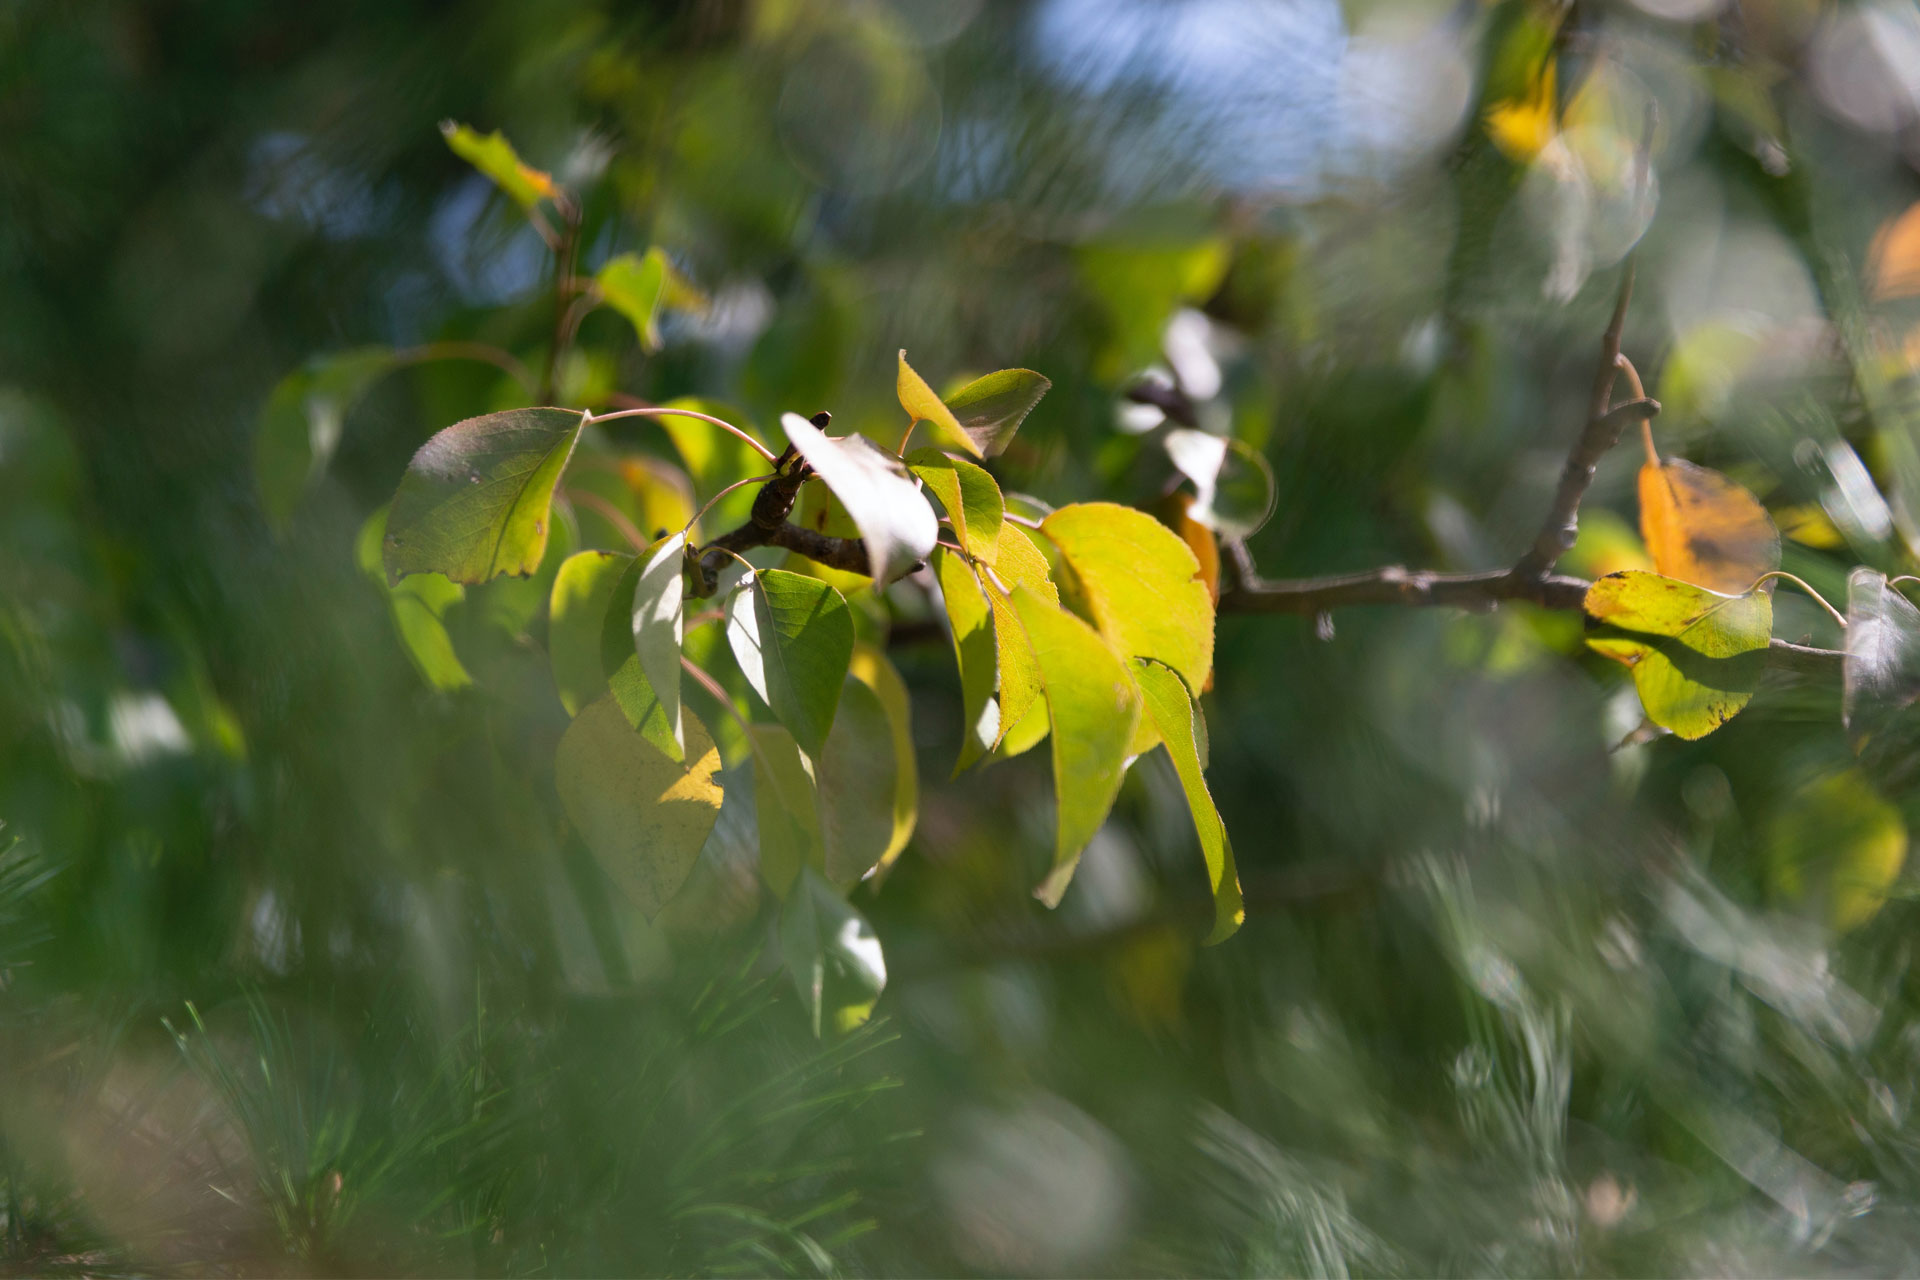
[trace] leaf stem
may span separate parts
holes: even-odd
[[[740,726],[751,744],[751,726],[738,710],[731,698],[712,676],[682,653],[681,663],[684,670],[729,713]]]
[[[749,484],[760,483],[773,479],[778,473],[769,474],[745,478],[728,485],[713,495],[685,525],[683,531],[691,530],[692,526],[705,516],[720,500],[730,493]]]
[[[1777,579],[1791,582],[1824,609],[1840,628],[1844,631],[1848,625],[1846,619],[1838,610],[1807,582],[1795,575],[1785,571],[1776,570],[1761,575],[1748,590],[1748,595],[1767,581]]]
[[[1617,367],[1626,379],[1633,400],[1643,400],[1647,398],[1642,381],[1630,358],[1623,353],[1617,353],[1615,359]],[[1655,445],[1651,425],[1651,417],[1642,417],[1640,425],[1643,441],[1649,464],[1658,467],[1662,464]]]
[[[779,459],[771,450],[748,432],[717,417],[696,411],[662,406],[639,406],[596,415],[594,421],[605,421],[628,417],[643,416],[657,418],[674,416],[691,418],[717,426],[732,434],[754,449],[771,465],[777,465]]]
[[[1030,518],[1019,515],[1010,511],[1006,511],[1002,514],[1004,519],[1027,528],[1037,530],[1041,529],[1041,522]]]

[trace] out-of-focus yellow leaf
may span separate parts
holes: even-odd
[[[1836,550],[1846,546],[1846,540],[1822,507],[1817,504],[1809,503],[1791,506],[1778,512],[1777,523],[1783,535],[1801,544],[1822,550]]]
[[[1527,163],[1539,154],[1553,138],[1556,131],[1556,61],[1550,57],[1542,62],[1523,93],[1495,104],[1487,111],[1486,126],[1489,136],[1500,150],[1517,163]]]
[[[1920,295],[1920,202],[1916,202],[1900,214],[1886,222],[1875,235],[1870,252],[1869,278],[1871,295],[1875,302]]]
[[[1728,595],[1744,592],[1762,575],[1780,567],[1779,534],[1763,506],[1747,489],[1720,473],[1677,458],[1643,464],[1638,477],[1642,535],[1657,573]]]
[[[525,164],[499,130],[483,136],[468,126],[449,120],[441,123],[441,131],[451,150],[488,177],[525,210],[531,211],[541,198],[552,199],[558,195],[558,188],[548,173]]]
[[[1819,915],[1833,930],[1844,931],[1864,923],[1878,912],[1904,863],[1908,839],[1905,823],[1898,810],[1876,792],[1859,769],[1849,769],[1823,778],[1802,789],[1782,806],[1769,826],[1767,840],[1769,880],[1776,896]]]

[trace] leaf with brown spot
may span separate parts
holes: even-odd
[[[1762,575],[1780,567],[1780,539],[1774,523],[1753,493],[1719,472],[1676,458],[1643,464],[1638,477],[1642,535],[1658,574],[1726,594],[1743,593]]]

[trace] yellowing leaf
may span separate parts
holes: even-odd
[[[936,495],[945,511],[959,543],[974,559],[992,565],[997,557],[1005,506],[997,483],[985,469],[932,448],[923,448],[910,453],[906,460],[911,471]]]
[[[361,568],[387,593],[395,628],[421,676],[436,689],[448,691],[470,686],[473,680],[458,657],[444,622],[448,611],[465,599],[465,588],[439,574],[416,574],[397,584],[388,584],[381,565],[380,549],[388,513],[384,507],[371,514],[357,536],[356,553]]]
[[[539,567],[547,544],[553,492],[581,430],[583,415],[571,410],[537,408],[506,411],[465,420],[434,434],[412,458],[392,504],[384,542],[384,563],[391,582],[411,573],[442,573],[455,582],[474,584],[501,574],[529,575]]]
[[[1000,707],[994,699],[996,676],[994,613],[976,576],[963,557],[940,547],[933,553],[932,564],[941,588],[955,650],[963,704],[963,739],[954,776],[985,755],[1001,737]]]
[[[1766,833],[1770,886],[1776,895],[1813,912],[1836,932],[1856,928],[1877,913],[1904,864],[1909,834],[1900,812],[1878,794],[1859,770],[1850,769],[1822,778],[1800,791],[1779,808]]]
[[[1585,612],[1603,626],[1587,635],[1590,647],[1629,666],[1648,718],[1684,738],[1697,739],[1718,728],[1746,705],[1758,684],[1772,625],[1772,596],[1762,590],[1739,596],[1722,595],[1684,582],[1644,572],[1626,571],[1596,581],[1585,597]]]
[[[876,865],[882,874],[892,865],[908,842],[916,825],[918,800],[917,763],[912,736],[910,698],[902,677],[881,651],[871,645],[857,644],[850,668],[851,674],[874,692],[885,714],[894,760],[894,784],[889,838]]]
[[[1197,560],[1181,539],[1145,512],[1111,503],[1085,503],[1060,508],[1043,520],[1040,531],[1052,540],[1077,579],[1087,608],[1102,636],[1122,655],[1155,659],[1173,668],[1191,688],[1203,688],[1211,670],[1214,635],[1214,609]]]
[[[541,198],[554,199],[559,190],[549,175],[524,163],[511,145],[499,131],[483,136],[467,126],[449,120],[441,123],[441,133],[453,151],[489,178],[525,210],[531,211]]]
[[[635,557],[606,551],[588,551],[575,554],[563,562],[553,584],[550,599],[548,637],[549,657],[560,701],[571,716],[604,692],[607,684],[601,651],[602,629],[616,585]]]
[[[1743,593],[1762,575],[1780,567],[1779,533],[1762,505],[1747,489],[1720,473],[1677,458],[1669,458],[1658,464],[1648,461],[1638,473],[1642,533],[1656,573],[1725,594]]]
[[[1200,710],[1175,672],[1161,664],[1135,658],[1132,669],[1147,712],[1174,765],[1188,803],[1206,864],[1215,904],[1215,924],[1206,941],[1210,944],[1220,942],[1236,931],[1244,919],[1244,906],[1231,843],[1204,779],[1202,753],[1205,739]]]
[[[721,807],[720,756],[703,724],[690,712],[685,715],[686,762],[677,762],[636,732],[609,694],[582,709],[561,739],[556,762],[556,778],[563,808],[610,877],[649,919],[677,892],[692,870]]]
[[[1192,495],[1177,490],[1169,497],[1163,509],[1169,525],[1181,538],[1198,561],[1200,577],[1207,588],[1210,599],[1217,605],[1220,593],[1220,559],[1218,538],[1212,530],[1191,517],[1190,509],[1195,500]]]
[[[1542,62],[1523,94],[1494,104],[1487,112],[1486,125],[1489,135],[1499,149],[1515,162],[1523,164],[1529,162],[1551,142],[1556,132],[1557,80],[1556,61],[1551,56]]]
[[[911,423],[926,422],[935,443],[942,448],[960,450],[977,457],[981,455],[981,449],[962,427],[952,411],[908,363],[905,350],[899,352],[897,383],[897,396]]]
[[[1141,713],[1141,695],[1122,660],[1090,625],[1023,586],[1010,597],[1038,665],[1052,727],[1052,760],[1057,804],[1054,867],[1034,894],[1049,906],[1058,906],[1082,851],[1105,820],[1119,791],[1130,741]]]
[[[1872,300],[1883,301],[1920,295],[1920,202],[1915,202],[1900,214],[1886,222],[1875,235],[1870,252],[1869,269]]]

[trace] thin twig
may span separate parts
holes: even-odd
[[[778,456],[750,433],[715,416],[688,409],[640,404],[630,404],[632,397],[616,396],[614,401],[629,406],[609,413],[596,414],[594,420],[601,422],[628,417],[643,416],[656,418],[669,417],[683,417],[702,421],[726,430],[750,446],[770,464],[777,464]]]

